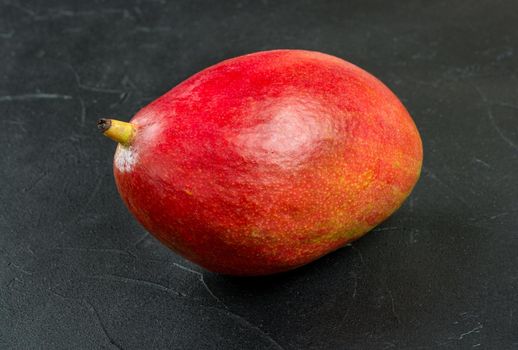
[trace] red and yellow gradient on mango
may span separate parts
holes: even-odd
[[[393,213],[410,193],[419,177],[422,161],[422,146],[419,134],[409,114],[395,95],[383,84],[367,72],[343,60],[321,53],[297,50],[277,50],[246,55],[225,61],[202,71],[182,83],[138,112],[130,122],[135,131],[130,142],[118,147],[114,164],[115,179],[121,196],[130,210],[144,227],[179,254],[212,271],[236,275],[263,275],[289,270],[308,263],[360,237]]]

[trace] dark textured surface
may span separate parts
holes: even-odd
[[[517,182],[518,162],[518,4],[514,1],[405,2],[371,1],[297,1],[181,2],[107,1],[0,1],[0,349],[86,349],[107,348],[142,349],[518,349],[518,187]],[[341,56],[378,76],[402,98],[422,133],[426,160],[422,177],[412,197],[399,212],[363,239],[312,264],[290,273],[266,278],[242,279],[219,276],[200,270],[163,247],[140,228],[121,203],[113,183],[111,162],[115,144],[100,136],[94,125],[97,117],[114,115],[123,119],[188,76],[220,60],[248,52],[274,48],[306,48]]]

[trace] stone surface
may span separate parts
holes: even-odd
[[[223,2],[195,1],[5,1],[0,1],[0,327],[0,349],[86,349],[109,348],[134,349],[509,349],[518,348],[518,221],[518,98],[518,3],[511,1],[426,2],[422,1],[227,1]],[[116,192],[112,174],[113,143],[101,137],[95,127],[97,117],[114,116],[127,121],[138,109],[195,72],[220,60],[249,52],[276,48],[299,48],[322,51],[347,59],[379,77],[403,100],[415,120],[423,138],[425,159],[422,177],[410,199],[394,216],[357,242],[297,271],[266,278],[231,278],[208,273],[176,256],[148,235],[128,213]]]

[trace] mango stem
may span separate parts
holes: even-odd
[[[97,122],[97,126],[100,131],[106,136],[115,141],[123,145],[128,146],[130,145],[136,132],[136,128],[133,124],[125,122],[112,119],[101,118]]]

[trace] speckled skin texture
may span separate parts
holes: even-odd
[[[227,60],[196,74],[138,112],[132,119],[138,130],[130,148],[118,145],[114,165],[115,180],[124,202],[144,227],[178,253],[212,271],[236,275],[263,275],[289,270],[310,262],[360,237],[393,213],[410,193],[419,176],[422,162],[422,146],[419,134],[410,116],[398,99],[385,85],[363,70],[343,60],[321,53],[297,50],[278,50],[256,53]]]

